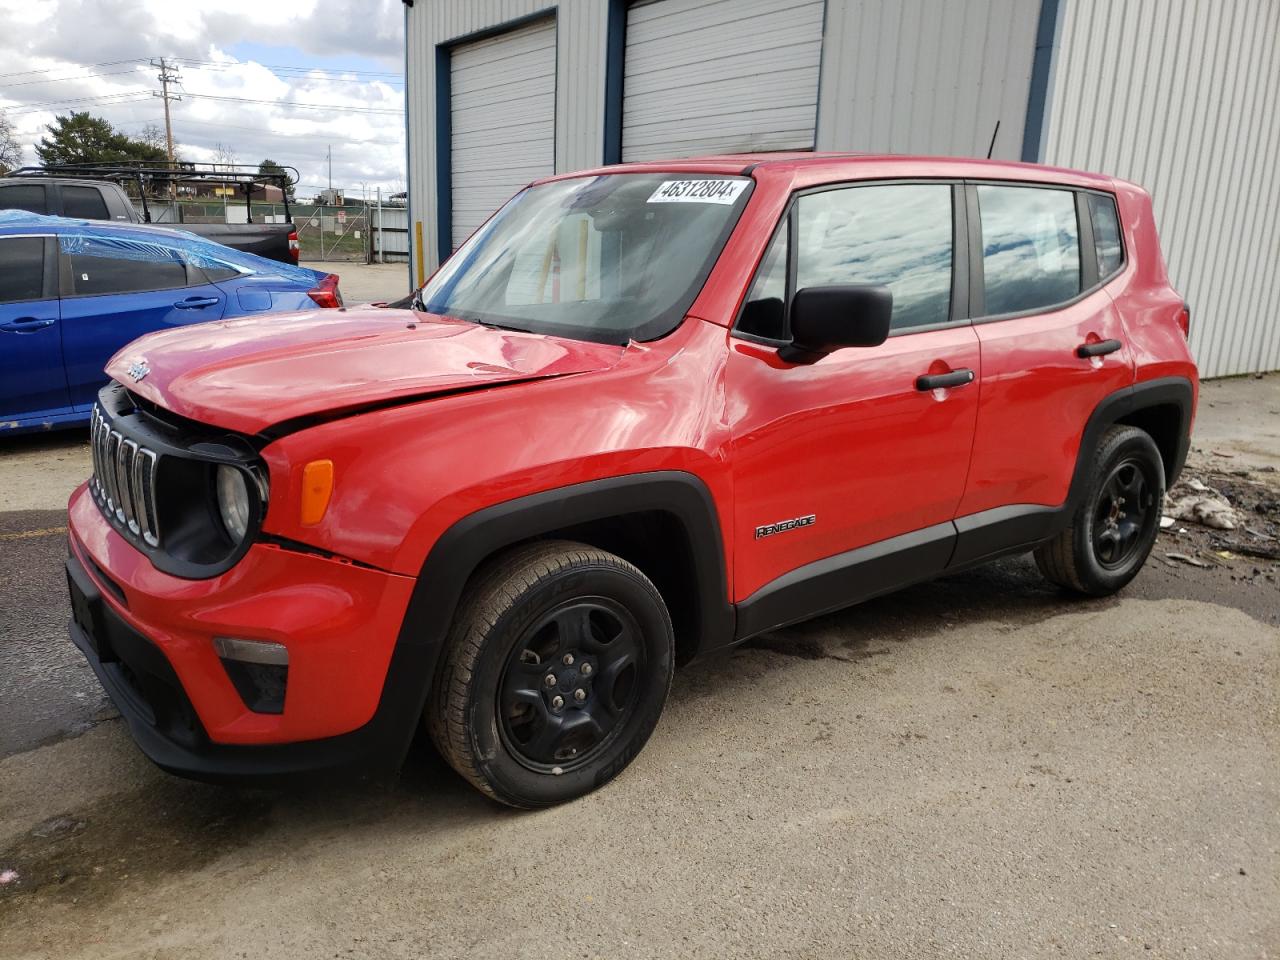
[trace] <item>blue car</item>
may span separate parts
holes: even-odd
[[[103,369],[108,359],[127,343],[146,333],[175,326],[267,313],[342,306],[337,276],[276,262],[226,247],[178,229],[46,217],[21,211],[0,211],[0,433],[26,432],[86,423],[94,399],[106,380]]]

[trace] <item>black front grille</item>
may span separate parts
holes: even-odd
[[[157,475],[161,455],[118,430],[104,413],[99,404],[95,404],[91,417],[91,442],[93,473],[89,486],[95,501],[103,513],[121,532],[154,548],[159,546],[161,535],[157,497]]]

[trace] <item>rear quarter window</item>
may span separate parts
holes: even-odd
[[[1094,238],[1098,277],[1104,280],[1119,270],[1124,264],[1124,253],[1115,199],[1108,195],[1089,193],[1086,197]]]

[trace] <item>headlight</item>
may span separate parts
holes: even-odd
[[[216,475],[216,491],[218,507],[223,524],[228,534],[237,545],[244,540],[248,530],[251,507],[246,475],[241,469],[225,465],[218,465]]]

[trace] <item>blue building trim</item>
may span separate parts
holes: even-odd
[[[415,277],[415,251],[413,198],[414,192],[412,154],[410,126],[410,109],[407,93],[409,86],[410,68],[409,63],[410,11],[413,5],[412,0],[407,0],[404,6],[403,30],[406,40],[404,48],[404,76],[406,95],[406,108],[404,114],[404,137],[405,151],[407,238],[409,288],[414,290],[425,278]],[[385,261],[385,251],[381,251],[381,255]]]
[[[435,92],[436,192],[437,196],[436,237],[436,263],[443,262],[452,251],[452,169],[451,146],[451,46],[446,44],[437,45],[435,53],[436,85]]]
[[[602,162],[606,164],[620,163],[622,158],[622,135],[623,91],[627,14],[628,0],[608,0],[606,30],[605,93]]]
[[[1053,53],[1056,43],[1061,0],[1042,0],[1038,24],[1021,158],[1024,162],[1039,162],[1042,158],[1042,140],[1046,125],[1049,90]]]

